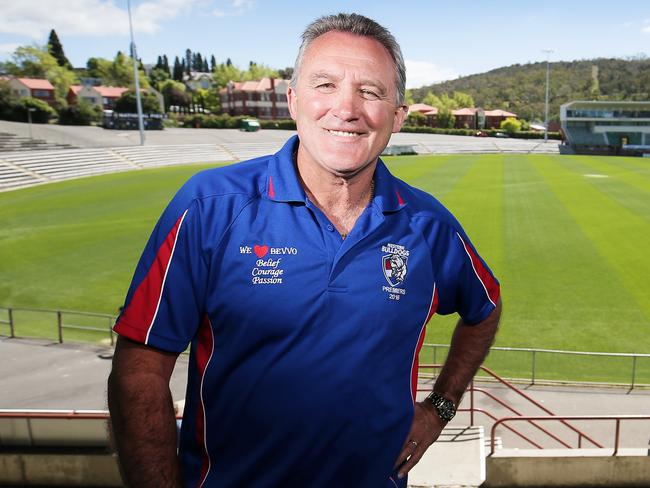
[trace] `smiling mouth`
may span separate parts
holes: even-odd
[[[338,136],[351,138],[360,136],[364,133],[354,132],[344,131],[338,130],[334,130],[326,129],[329,133]]]

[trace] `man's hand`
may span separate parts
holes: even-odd
[[[395,469],[399,468],[398,477],[403,478],[419,461],[430,445],[437,440],[444,426],[443,422],[438,415],[433,406],[430,402],[421,402],[415,404],[414,416],[409,434],[395,465]]]

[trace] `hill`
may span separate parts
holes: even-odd
[[[650,58],[626,59],[600,59],[550,63],[549,118],[553,120],[559,120],[559,108],[561,104],[574,100],[650,100]],[[492,109],[500,108],[515,112],[522,118],[528,120],[544,120],[546,61],[521,65],[517,64],[493,70],[411,90],[415,102],[419,102],[430,91],[439,96],[444,93],[451,95],[454,91],[466,92],[472,96],[477,106]]]

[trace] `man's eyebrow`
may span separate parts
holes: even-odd
[[[330,73],[322,71],[318,72],[314,73],[309,76],[309,81],[313,83],[314,82],[324,80],[335,80],[338,78]]]

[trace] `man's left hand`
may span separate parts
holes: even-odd
[[[444,426],[443,422],[435,411],[433,406],[428,402],[421,402],[415,404],[414,416],[409,434],[394,467],[399,468],[398,477],[403,478],[419,461],[428,448],[439,436]]]

